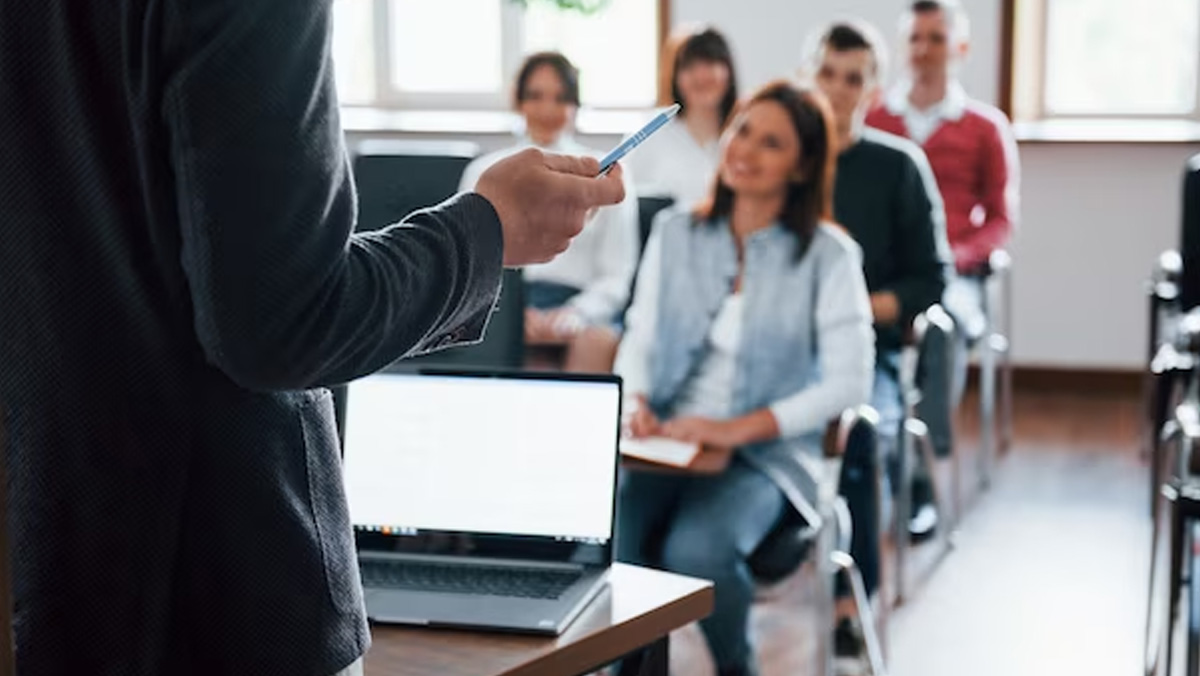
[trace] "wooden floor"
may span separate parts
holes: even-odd
[[[889,664],[892,676],[1025,676],[1072,674],[1123,676],[1136,673],[1140,664],[1150,529],[1146,470],[1136,454],[1137,402],[1134,396],[1107,393],[1019,392],[1016,403],[1014,448],[1000,462],[990,491],[968,494],[970,506],[956,536],[954,549],[937,564],[936,543],[925,544],[913,559],[914,577],[923,581],[893,615],[888,634]],[[801,580],[780,597],[756,606],[754,621],[765,676],[813,674],[815,618],[806,597],[812,589]],[[677,676],[708,676],[713,670],[698,630],[693,626],[673,635],[672,672]],[[965,478],[974,485],[974,421],[968,413],[960,423]]]

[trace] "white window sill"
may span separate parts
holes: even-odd
[[[489,110],[406,110],[353,106],[344,106],[340,112],[343,131],[355,133],[371,133],[375,132],[429,134],[512,134],[519,128],[517,116],[509,111]],[[612,110],[581,109],[576,116],[576,132],[586,135],[613,135],[622,136],[634,132],[649,120],[655,110],[646,109]]]
[[[1014,123],[1014,134],[1020,143],[1195,143],[1200,142],[1200,122],[1182,119],[1175,120],[1159,119],[1053,119],[1047,120],[1020,122]]]

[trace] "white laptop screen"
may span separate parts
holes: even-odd
[[[572,542],[607,544],[612,535],[620,397],[618,381],[607,380],[381,373],[357,381],[349,385],[346,403],[344,473],[351,520],[357,530],[395,535],[416,535],[430,531],[543,537]]]

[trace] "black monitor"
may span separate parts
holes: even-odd
[[[1200,153],[1190,159],[1185,167],[1183,186],[1183,209],[1182,213],[1180,251],[1183,264],[1179,294],[1181,308],[1186,311],[1200,305]]]

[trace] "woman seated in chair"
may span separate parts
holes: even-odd
[[[681,111],[665,127],[647,139],[644,144],[624,162],[630,170],[639,195],[672,198],[678,206],[690,209],[709,195],[719,160],[719,136],[731,116],[739,95],[731,50],[724,36],[714,28],[688,25],[676,29],[664,46],[660,63],[659,105],[681,104]]]
[[[626,199],[618,205],[601,208],[563,254],[548,263],[524,268],[526,303],[525,334],[527,346],[565,347],[564,369],[579,372],[610,372],[619,338],[619,317],[625,306],[638,254],[637,197],[630,181],[626,181]],[[530,55],[519,70],[515,85],[515,107],[523,119],[525,134],[515,146],[475,159],[466,169],[460,183],[460,191],[472,190],[483,171],[501,159],[530,146],[554,153],[600,156],[604,153],[580,145],[569,133],[580,101],[578,71],[565,56],[551,51]]]
[[[716,609],[701,625],[721,675],[758,673],[747,620],[755,588],[746,559],[790,507],[803,515],[816,504],[817,486],[837,478],[822,476],[821,437],[827,423],[844,409],[869,401],[874,359],[870,308],[857,245],[841,228],[829,222],[834,157],[829,106],[818,93],[781,82],[763,87],[743,106],[724,135],[716,185],[708,203],[695,211],[671,210],[660,213],[643,258],[639,281],[615,367],[630,395],[627,433],[635,437],[663,436],[712,448],[736,449],[727,468],[718,475],[667,474],[632,471],[624,473],[619,493],[617,548],[619,558],[715,581]]]

